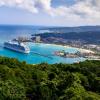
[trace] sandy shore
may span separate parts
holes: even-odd
[[[95,52],[91,50],[84,49],[78,48],[80,52],[86,53],[84,52],[89,53],[93,53],[94,55]]]
[[[68,45],[64,45],[56,44],[51,44],[43,43],[41,44],[50,45],[57,46],[67,48],[74,48],[81,52],[86,53],[96,53],[94,51],[86,49],[74,47],[72,47]]]
[[[69,46],[68,45],[64,46],[66,45],[55,44],[43,43],[41,44],[50,45],[62,47],[68,48]]]
[[[61,47],[64,47],[65,49],[70,48],[74,48],[81,52],[86,53],[93,53],[94,55],[95,52],[91,50],[81,48],[73,47],[72,47],[68,45],[55,44],[43,43],[35,43],[38,44],[43,44],[49,46],[49,45]],[[32,64],[35,65],[37,64]]]

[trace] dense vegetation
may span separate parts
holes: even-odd
[[[36,65],[31,65],[27,64],[24,62],[20,62],[17,60],[12,58],[0,57],[0,100],[100,100],[100,61],[89,61],[81,62],[78,64],[57,64],[49,65],[45,63],[40,64]]]
[[[78,26],[76,27],[55,27],[43,28],[44,29],[52,31],[57,31],[63,33],[76,32],[76,33],[79,32],[77,33],[82,32],[91,32],[89,31],[94,32],[100,32],[100,26]]]
[[[89,31],[85,32],[70,32],[62,33],[64,32],[60,33],[53,33],[55,32],[50,33],[40,34],[35,34],[41,36],[42,39],[54,38],[56,38],[53,40],[57,40],[56,39],[60,41],[61,42],[62,41],[63,42],[61,39],[69,40],[65,43],[67,43],[69,41],[75,41],[80,40],[82,44],[84,41],[84,43],[91,44],[99,44],[100,46],[100,32],[96,31]],[[54,42],[50,39],[49,42],[51,43]]]

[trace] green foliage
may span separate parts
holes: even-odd
[[[10,80],[6,80],[8,81],[0,81],[0,94],[1,98],[5,99],[3,100],[8,100],[6,99],[11,100],[24,100],[25,96],[25,92],[24,87],[20,84],[14,82]]]
[[[56,64],[50,65],[46,63],[44,63],[36,65],[30,65],[25,63],[27,62],[20,62],[14,58],[0,57],[0,100],[100,100],[100,61],[89,61],[81,62],[78,64]]]

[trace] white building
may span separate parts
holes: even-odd
[[[36,36],[36,40],[34,41],[38,42],[41,42],[41,37],[40,36]]]

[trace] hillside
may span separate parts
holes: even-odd
[[[66,43],[67,45],[68,42],[79,41],[81,42],[79,43],[82,43],[85,44],[83,43],[88,44],[99,44],[100,46],[100,32],[98,32],[94,31],[96,32],[76,32],[62,33],[51,33],[37,34],[38,37],[38,35],[41,36],[42,39],[45,40],[50,43],[55,43],[55,41],[58,41],[60,43]]]
[[[49,30],[55,32],[67,33],[72,32],[89,32],[89,31],[93,32],[97,31],[95,32],[100,32],[100,26],[79,26],[77,27],[52,27],[46,28],[42,28],[44,31],[44,29]]]
[[[27,62],[20,62],[16,59],[12,58],[0,57],[0,100],[100,100],[100,61],[89,61],[81,62],[78,64],[55,64],[51,65],[44,63],[36,65],[30,65],[25,63]]]

